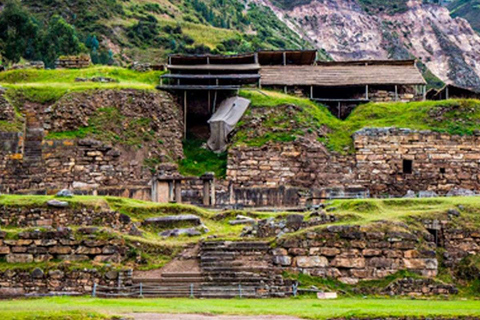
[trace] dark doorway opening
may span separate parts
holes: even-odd
[[[412,174],[413,170],[413,160],[410,160],[404,159],[402,169],[403,167],[403,173],[406,174]]]

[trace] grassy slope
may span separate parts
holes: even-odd
[[[52,315],[65,317],[71,313],[79,314],[80,312],[98,314],[123,314],[137,312],[220,314],[259,315],[265,314],[298,316],[307,319],[326,319],[336,317],[399,316],[480,316],[480,301],[428,301],[404,299],[342,299],[326,301],[320,301],[316,299],[256,299],[242,300],[232,299],[228,300],[210,299],[204,300],[188,299],[105,299],[57,297],[32,300],[21,300],[5,301],[0,304],[0,315],[5,319],[24,319]]]
[[[129,88],[134,89],[153,90],[155,86],[159,83],[159,77],[164,72],[156,71],[152,71],[144,73],[118,67],[104,67],[92,67],[85,69],[51,70],[13,70],[0,73],[0,85],[5,87],[11,89],[10,95],[23,95],[29,100],[35,102],[44,103],[56,101],[68,92],[81,91],[96,89],[120,89]],[[75,78],[91,78],[94,77],[107,77],[119,81],[115,83],[75,82]]]
[[[194,139],[186,139],[183,143],[185,158],[179,162],[179,170],[180,174],[188,176],[191,175],[196,176],[200,176],[207,172],[214,172],[216,178],[225,178],[226,174],[227,158],[226,152],[217,154],[210,150],[202,147],[205,141]]]
[[[275,92],[264,91],[260,92],[254,91],[244,91],[240,94],[252,101],[251,107],[255,108],[262,107],[273,108],[284,105],[295,105],[301,108],[295,114],[294,119],[287,118],[282,112],[277,113],[273,112],[270,116],[263,120],[262,125],[269,129],[266,135],[253,134],[257,131],[251,129],[246,122],[242,122],[244,131],[241,126],[239,132],[235,138],[236,143],[243,143],[254,146],[262,145],[267,141],[290,141],[296,137],[326,127],[326,137],[322,139],[330,149],[337,151],[352,150],[353,142],[351,135],[362,128],[371,127],[391,127],[408,128],[420,130],[429,130],[452,134],[469,135],[480,127],[480,101],[468,100],[430,101],[404,103],[400,102],[384,103],[371,103],[358,106],[347,119],[343,121],[336,118],[323,106],[317,105],[309,100],[290,96]],[[292,120],[296,121],[294,125],[290,124]]]

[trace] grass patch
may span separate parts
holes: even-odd
[[[223,178],[226,176],[227,158],[227,153],[225,152],[218,154],[208,149],[201,147],[206,141],[195,139],[186,139],[183,143],[184,154],[185,158],[179,161],[179,172],[183,175],[192,176],[200,176],[207,172],[214,172],[216,178]]]
[[[234,139],[236,144],[244,144],[252,146],[260,146],[269,141],[281,142],[294,140],[296,137],[317,132],[318,140],[324,143],[331,150],[341,152],[354,152],[352,135],[357,131],[363,128],[378,128],[387,127],[408,128],[418,130],[428,130],[455,135],[471,135],[480,127],[480,100],[455,100],[411,102],[370,103],[358,106],[346,120],[340,120],[332,115],[326,107],[314,103],[309,100],[290,96],[278,92],[264,91],[249,91],[243,90],[240,95],[251,100],[251,106],[243,121],[241,121],[238,132]],[[261,126],[253,126],[250,121],[252,117],[259,118],[262,122]],[[284,106],[296,106],[285,110]]]
[[[56,297],[31,300],[19,300],[5,301],[0,304],[0,315],[7,319],[15,318],[16,314],[26,317],[39,315],[58,314],[59,310],[65,314],[81,310],[85,313],[99,314],[103,313],[114,314],[121,314],[137,312],[214,314],[261,315],[285,315],[296,316],[308,319],[327,319],[335,317],[401,316],[420,317],[476,316],[480,315],[480,301],[469,300],[437,301],[402,299],[373,299],[349,298],[326,301],[320,301],[316,299],[238,299],[133,299],[97,299],[85,297],[76,298],[72,297]]]
[[[165,72],[157,71],[139,72],[124,68],[118,67],[97,66],[89,68],[79,69],[37,70],[33,69],[19,70],[10,70],[0,74],[0,85],[9,89],[6,96],[13,97],[14,101],[17,97],[21,97],[29,101],[41,103],[53,103],[68,93],[100,89],[128,89],[153,90],[159,82],[159,76]],[[119,81],[115,83],[75,82],[75,78],[91,78],[94,77],[106,77]]]

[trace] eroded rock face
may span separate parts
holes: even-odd
[[[254,0],[254,2],[271,7],[279,18],[285,22],[290,28],[298,33],[320,49],[324,49],[334,60],[375,59],[404,59],[414,56],[422,60],[433,73],[445,81],[451,81],[459,85],[480,87],[480,66],[477,62],[480,57],[480,37],[472,28],[466,20],[459,18],[452,18],[447,8],[432,4],[424,4],[419,0],[408,0],[408,10],[393,15],[385,14],[369,14],[363,9],[358,0],[335,0],[313,1],[285,10],[275,6],[270,0]]]

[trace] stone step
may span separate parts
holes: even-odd
[[[229,246],[220,246],[216,247],[201,247],[201,251],[203,252],[212,251],[229,251],[233,252],[250,251],[267,251],[271,248],[267,246],[258,247],[246,246],[237,246],[233,247]]]
[[[244,266],[230,267],[214,266],[210,266],[208,267],[202,268],[204,272],[225,272],[236,273],[243,272],[256,273],[264,271],[270,271],[272,267],[258,266]]]
[[[201,277],[202,274],[199,272],[184,273],[178,272],[165,272],[163,273],[162,273],[161,277],[165,278],[172,277],[190,278]]]
[[[156,285],[177,286],[184,286],[192,284],[196,285],[204,283],[205,280],[204,277],[200,277],[202,278],[194,278],[186,279],[188,278],[178,279],[156,279],[142,278],[138,278],[131,280],[135,283],[141,283],[151,285]]]

